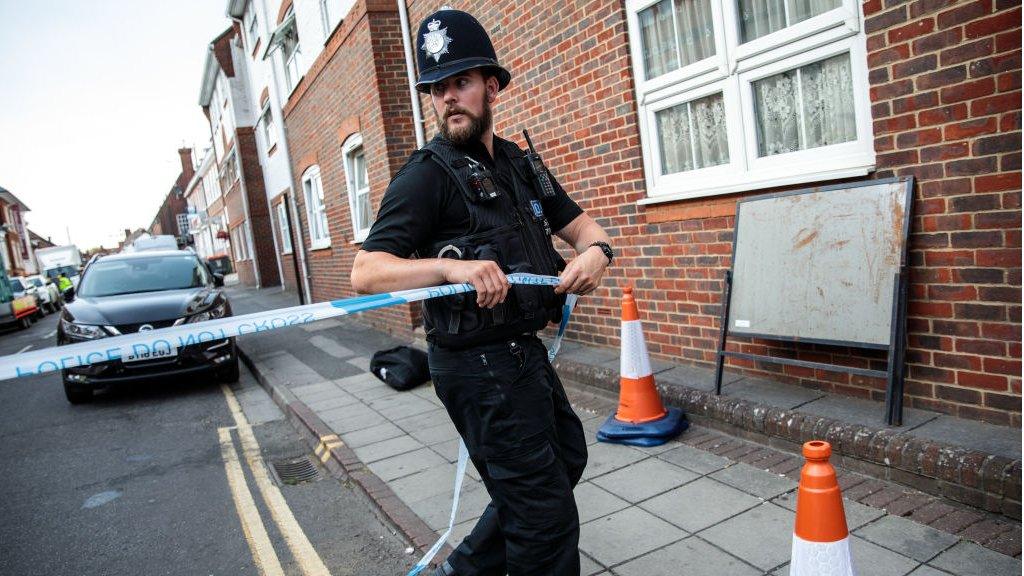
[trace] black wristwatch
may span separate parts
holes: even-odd
[[[614,252],[609,244],[604,242],[594,242],[587,248],[596,246],[599,247],[608,260],[608,265],[611,265],[614,257]]]

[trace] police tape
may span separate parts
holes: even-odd
[[[385,307],[474,291],[473,285],[467,283],[436,286],[329,301],[184,324],[131,334],[108,337],[0,357],[0,380],[25,377],[104,362],[121,360],[130,356],[159,356],[187,346],[307,324],[326,319]],[[559,283],[558,277],[517,273],[506,276],[510,283],[522,285],[555,286]]]

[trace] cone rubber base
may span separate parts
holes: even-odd
[[[664,443],[677,436],[688,428],[689,424],[682,410],[678,408],[668,408],[667,414],[658,420],[637,424],[617,420],[614,413],[610,415],[597,432],[597,439],[602,442],[634,445],[641,446],[656,446]]]

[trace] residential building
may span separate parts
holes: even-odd
[[[456,5],[480,19],[514,78],[496,103],[496,132],[525,146],[518,134],[528,128],[547,165],[572,197],[610,232],[618,254],[600,289],[580,301],[567,336],[590,345],[618,347],[619,285],[632,284],[643,305],[647,345],[654,356],[711,367],[716,360],[724,277],[730,267],[737,200],[799,188],[897,176],[915,176],[911,218],[906,405],[1017,427],[1021,425],[1021,3],[1007,0],[808,0],[794,3],[753,0],[641,0],[551,3],[473,0]],[[284,81],[282,110],[313,300],[351,296],[350,265],[388,183],[416,145],[414,115],[434,116],[428,96],[410,97],[402,34],[408,35],[412,52],[422,48],[416,25],[439,5],[415,0],[403,4],[362,0],[346,6],[334,28],[315,26],[320,2],[283,3],[272,36]],[[858,397],[882,399],[886,383],[876,378],[731,359],[728,364],[747,373]],[[882,351],[748,338],[739,340],[742,351],[847,365],[884,366]],[[391,332],[408,333],[422,323],[415,307],[394,307],[362,317]],[[436,131],[432,122],[424,123],[427,139]],[[399,9],[409,9],[406,28]]]
[[[222,192],[232,257],[240,281],[248,285],[263,287],[280,286],[280,275],[261,165],[258,157],[255,130],[257,111],[252,107],[247,74],[243,73],[246,58],[238,25],[233,25],[215,39],[210,45],[204,70],[199,102],[210,123],[214,156]]]
[[[240,40],[245,56],[239,64],[239,73],[247,74],[251,109],[256,110],[256,151],[262,171],[273,230],[272,238],[277,256],[281,277],[286,287],[294,290],[299,283],[307,294],[309,289],[302,252],[293,251],[293,230],[298,230],[294,215],[296,210],[288,145],[285,135],[281,103],[283,94],[287,96],[300,69],[303,56],[299,49],[297,27],[279,26],[279,18],[294,23],[294,17],[288,20],[291,3],[278,0],[228,0],[227,13],[242,30]]]
[[[229,236],[226,209],[219,182],[214,150],[212,146],[207,149],[200,162],[197,171],[186,187],[184,195],[187,205],[186,209],[189,234],[192,239],[190,243],[197,254],[204,258],[218,257],[226,255],[230,256]]]
[[[178,152],[181,165],[181,170],[173,185],[166,196],[149,228],[149,234],[154,235],[171,235],[176,237],[180,245],[184,245],[187,239],[188,229],[186,209],[187,205],[184,196],[185,188],[195,173],[192,158],[192,148],[179,148]]]
[[[36,273],[37,267],[34,261],[34,251],[24,217],[24,214],[30,210],[27,206],[12,193],[6,189],[0,187],[0,237],[3,241],[4,247],[0,252],[4,269],[9,276],[18,276]]]

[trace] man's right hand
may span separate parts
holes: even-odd
[[[491,308],[505,300],[510,286],[506,276],[496,262],[488,260],[482,260],[466,261],[441,258],[444,280],[452,284],[469,283],[475,288],[477,295],[477,304],[483,308]]]

